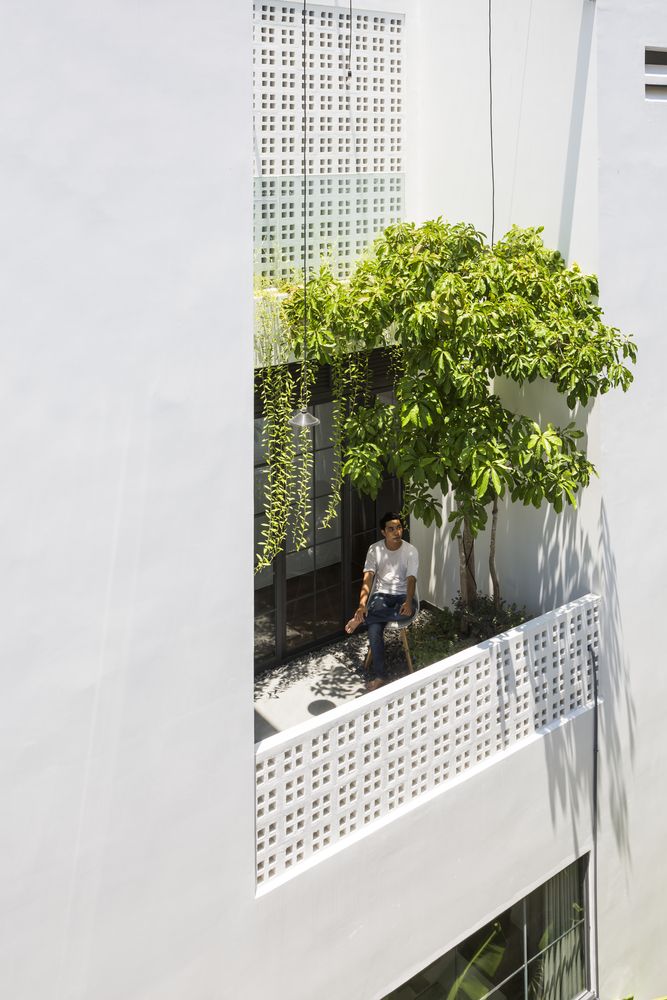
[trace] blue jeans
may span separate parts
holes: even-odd
[[[384,642],[384,629],[389,622],[408,623],[414,616],[414,602],[412,613],[408,616],[400,615],[399,610],[406,599],[406,594],[396,594],[376,593],[371,597],[368,607],[368,613],[365,620],[368,628],[368,634],[372,657],[371,671],[375,678],[386,679],[386,674]]]

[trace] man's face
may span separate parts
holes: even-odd
[[[385,528],[381,530],[388,548],[396,548],[400,546],[402,540],[403,528],[400,520],[394,519],[386,523]]]

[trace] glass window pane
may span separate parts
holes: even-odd
[[[585,868],[583,862],[576,862],[541,886],[527,897],[527,920],[528,958],[533,957],[567,931],[584,917],[584,890]]]
[[[312,595],[287,602],[286,613],[286,645],[288,649],[293,649],[312,641],[314,637],[314,598]]]
[[[255,647],[254,651],[255,661],[259,662],[275,657],[275,611],[256,611],[255,618]]]
[[[331,491],[332,487],[333,461],[333,448],[328,448],[315,453],[314,470],[315,496],[328,495]]]
[[[319,418],[320,424],[315,426],[314,431],[314,445],[315,449],[330,447],[332,442],[333,414],[333,402],[318,404],[313,408],[315,416]]]
[[[268,474],[268,470],[267,466],[260,466],[254,470],[254,511],[255,515],[263,513],[264,508],[266,487]]]
[[[367,552],[370,544],[378,540],[378,534],[375,530],[352,537],[351,556],[352,579],[360,579],[363,575],[363,569],[365,562]]]
[[[400,484],[398,480],[393,477],[384,481],[380,489],[376,504],[378,522],[385,512],[392,511],[400,512],[401,507],[400,490]]]
[[[351,530],[353,534],[370,530],[377,531],[379,537],[379,529],[376,523],[375,502],[366,496],[362,496],[353,489],[351,497]]]
[[[254,579],[255,587],[255,613],[266,610],[270,610],[275,607],[273,566],[268,568],[255,575]]]
[[[317,557],[316,587],[318,592],[334,587],[340,589],[341,585],[342,571],[340,556],[334,561],[331,560],[320,566],[320,554],[318,548]]]
[[[286,558],[286,572],[287,580],[286,584],[288,601],[294,600],[298,597],[302,597],[313,594],[314,588],[314,549],[311,547],[298,552],[288,554]]]
[[[421,1000],[435,1000],[446,999],[449,995],[456,982],[456,954],[454,948],[429,966],[420,974],[410,981],[414,988],[420,990],[415,994]]]
[[[266,449],[262,441],[264,421],[263,417],[254,419],[254,465],[266,464]]]
[[[315,636],[320,637],[333,634],[341,628],[342,621],[341,592],[340,584],[317,593],[317,619],[315,623]]]
[[[467,979],[476,988],[484,986],[485,991],[490,991],[523,965],[523,906],[520,902],[472,935],[456,949],[458,954],[457,965],[457,977],[464,971],[465,975],[461,988]],[[470,997],[470,993],[461,993]]]
[[[493,992],[488,995],[487,1000],[524,1000],[524,973],[522,969],[521,971],[512,976],[509,980]],[[470,995],[468,994],[465,1000],[470,1000]]]
[[[329,500],[329,496],[322,496],[315,500],[316,542],[337,538],[341,533],[341,522],[340,503],[336,507],[337,516],[331,520],[329,527],[325,528],[320,527],[323,518],[328,508]]]
[[[528,1000],[571,1000],[587,988],[585,964],[584,936],[586,924],[582,923],[579,927],[569,933],[548,948],[546,952],[531,961],[528,966]]]

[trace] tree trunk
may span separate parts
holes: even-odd
[[[489,555],[489,567],[493,590],[493,596],[495,609],[499,611],[501,598],[499,580],[497,575],[495,559],[497,522],[498,516],[498,502],[496,496],[493,503]]]
[[[477,591],[475,573],[474,538],[470,530],[468,522],[464,520],[462,533],[458,536],[459,556],[460,586],[461,595],[464,605],[469,608],[475,598]]]

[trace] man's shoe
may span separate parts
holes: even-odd
[[[375,678],[367,683],[366,688],[367,692],[370,692],[376,690],[381,687],[386,683],[386,680],[382,678]]]

